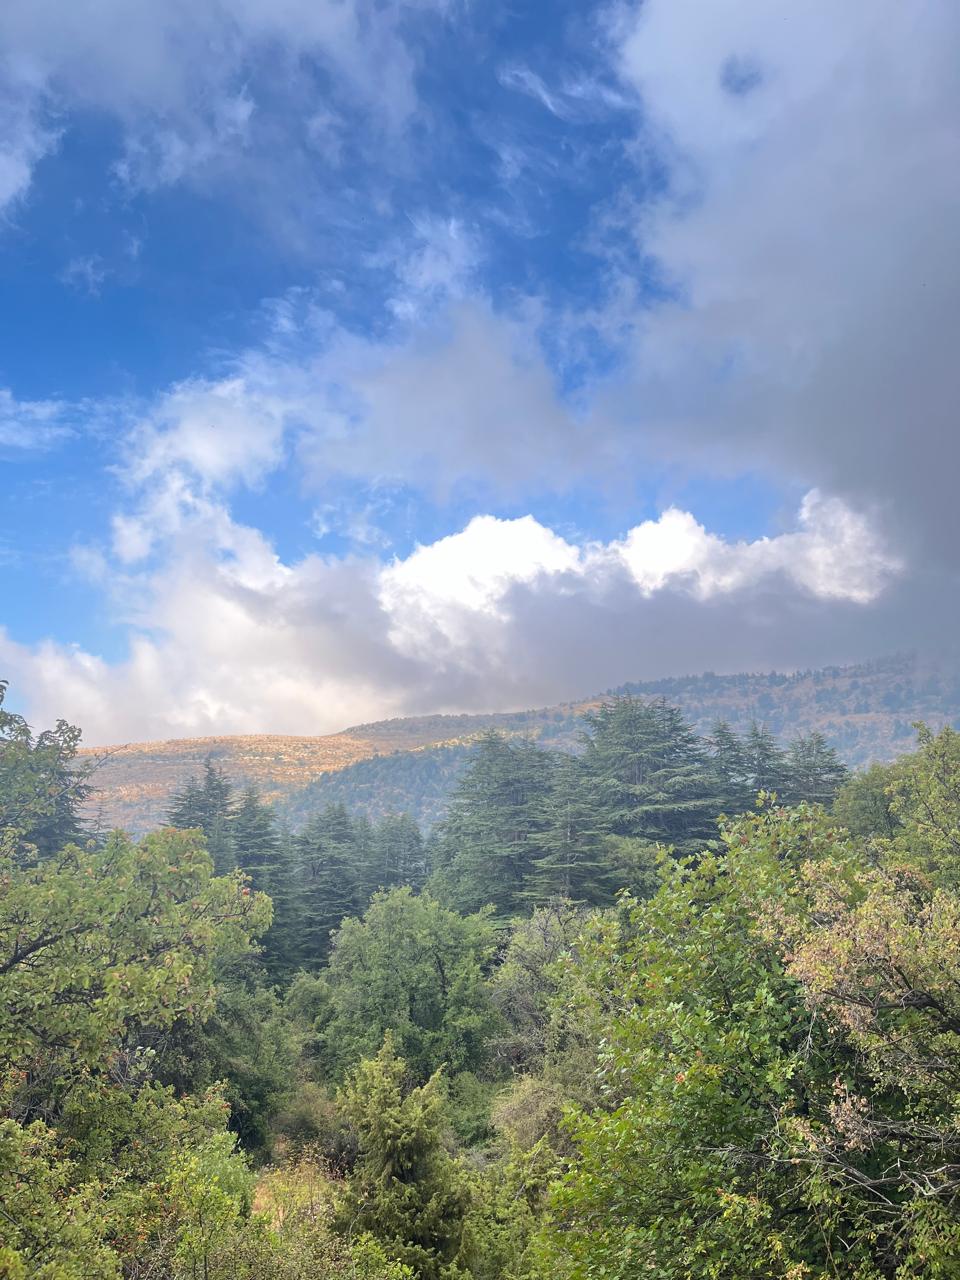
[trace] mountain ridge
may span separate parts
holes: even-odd
[[[209,758],[220,766],[234,785],[255,784],[287,817],[299,822],[331,799],[340,799],[374,816],[406,807],[427,823],[441,815],[446,794],[459,776],[469,744],[488,729],[531,736],[547,747],[575,750],[580,715],[617,693],[664,698],[678,706],[701,734],[722,718],[741,732],[757,719],[785,740],[815,730],[822,732],[851,766],[891,758],[912,748],[915,721],[924,720],[934,727],[960,723],[960,669],[902,653],[870,662],[787,673],[703,674],[629,683],[587,698],[529,710],[479,713],[442,713],[368,722],[328,735],[213,735],[82,749],[82,757],[98,759],[96,806],[103,826],[121,825],[138,832],[161,823],[174,791]]]

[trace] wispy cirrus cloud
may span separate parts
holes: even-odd
[[[121,125],[123,141],[115,172],[127,186],[148,189],[200,176],[257,145],[257,115],[270,116],[276,105],[279,69],[292,92],[305,83],[299,60],[313,60],[321,80],[326,78],[328,108],[342,101],[370,116],[385,135],[399,132],[416,108],[415,57],[404,30],[422,16],[445,11],[445,0],[396,0],[384,5],[368,0],[285,0],[280,4],[257,0],[201,0],[160,5],[103,0],[66,8],[55,0],[10,0],[0,11],[0,202],[10,203],[28,190],[34,165],[56,145],[57,133],[42,122],[53,112],[61,128],[68,128],[77,113],[99,112]],[[301,146],[305,137],[294,130],[295,111],[285,119],[289,144]],[[315,134],[321,108],[315,100],[310,118]],[[274,113],[269,135],[282,119]]]
[[[72,433],[73,408],[60,400],[18,400],[8,388],[0,387],[0,449],[22,451],[47,449]]]

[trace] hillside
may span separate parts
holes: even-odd
[[[375,818],[392,811],[407,810],[428,826],[442,814],[447,796],[466,764],[470,741],[487,728],[528,735],[559,749],[575,749],[579,716],[598,698],[544,709],[504,713],[421,716],[360,725],[336,734],[316,737],[268,735],[213,737],[125,745],[85,753],[103,758],[97,773],[98,803],[103,823],[141,831],[161,822],[172,793],[210,757],[236,784],[255,782],[295,826],[329,801],[338,800]],[[850,765],[889,759],[913,747],[913,722],[922,719],[934,726],[960,723],[960,672],[951,665],[924,662],[908,655],[852,666],[786,674],[703,675],[624,685],[614,692],[664,698],[679,706],[702,734],[719,718],[744,731],[756,719],[784,739],[820,729]]]

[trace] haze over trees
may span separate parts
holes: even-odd
[[[960,1053],[960,734],[921,730],[917,753],[851,777],[816,733],[784,745],[759,726],[739,735],[722,722],[701,738],[667,702],[618,696],[585,719],[576,756],[491,733],[478,744],[444,821],[426,836],[402,814],[373,823],[333,803],[292,833],[252,789],[237,793],[212,762],[179,791],[167,827],[137,842],[83,825],[91,779],[75,768],[76,730],[37,734],[0,707],[0,1277],[54,1280],[163,1277],[167,1280],[410,1280],[646,1280],[646,1276],[887,1280],[945,1278],[960,1269],[960,1165],[953,1063]]]

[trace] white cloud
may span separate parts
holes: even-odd
[[[68,123],[72,113],[91,110],[117,119],[126,137],[118,174],[133,185],[150,187],[176,181],[246,147],[257,104],[254,86],[265,59],[270,62],[272,89],[296,81],[298,59],[312,58],[353,102],[374,114],[384,132],[398,132],[415,108],[414,61],[403,36],[403,22],[408,13],[445,9],[445,0],[209,0],[85,0],[64,6],[59,0],[7,0],[0,8],[0,81],[6,94],[0,105],[0,209],[26,192],[35,162],[55,144],[54,134],[37,123],[52,108]],[[325,107],[314,100],[311,118],[320,120]]]
[[[70,407],[60,400],[18,401],[8,388],[0,387],[0,448],[15,449],[42,449],[47,448],[71,433]]]
[[[800,530],[750,542],[730,543],[704,529],[690,513],[671,508],[655,521],[648,521],[630,530],[624,541],[614,545],[640,589],[649,594],[680,580],[700,599],[753,586],[770,575],[781,574],[815,596],[870,603],[904,566],[884,545],[868,521],[839,502],[812,491],[805,496],[799,514]]]
[[[227,486],[240,481],[251,485],[275,467],[281,458],[286,416],[293,403],[263,383],[253,386],[242,375],[215,381],[195,379],[179,384],[160,398],[132,433],[125,450],[125,471],[132,482],[141,485],[158,476],[168,478],[171,468],[181,468],[207,486]]]
[[[440,661],[448,651],[477,649],[482,624],[491,620],[501,624],[505,619],[503,604],[512,586],[535,583],[539,578],[580,571],[580,556],[577,549],[529,516],[513,520],[501,520],[491,516],[477,516],[461,532],[417,548],[406,560],[397,560],[380,573],[379,599],[389,618],[389,639],[402,653],[422,657],[432,651]],[[488,639],[492,628],[484,627]]]
[[[601,594],[627,575],[640,595],[648,598],[663,590],[684,594],[700,601],[749,590],[767,581],[781,579],[817,598],[867,604],[874,601],[903,568],[868,522],[836,501],[812,492],[802,502],[797,531],[733,544],[705,530],[690,513],[674,508],[629,530],[624,539],[605,544],[572,545],[530,516],[512,520],[476,516],[462,532],[415,550],[408,558],[388,566],[380,576],[380,601],[390,618],[390,641],[407,655],[447,660],[453,652],[470,654],[495,638],[510,646],[509,601],[517,586],[569,595]]]
[[[822,642],[810,620],[828,626],[833,655],[844,619],[865,619],[898,569],[874,531],[835,501],[809,496],[795,531],[752,542],[730,544],[704,530],[688,513],[672,510],[607,544],[575,545],[530,516],[514,520],[477,516],[463,530],[385,564],[373,556],[333,558],[313,555],[285,564],[261,532],[236,523],[221,504],[183,491],[171,498],[176,514],[145,510],[144,530],[129,521],[117,523],[114,572],[99,552],[82,553],[83,569],[112,591],[112,609],[128,626],[129,656],[112,664],[77,647],[48,643],[29,649],[0,632],[0,666],[27,700],[37,723],[62,714],[82,724],[91,743],[230,732],[322,733],[374,718],[418,712],[525,705],[583,694],[645,673],[748,665],[773,649],[802,661]],[[146,545],[155,558],[137,571]]]

